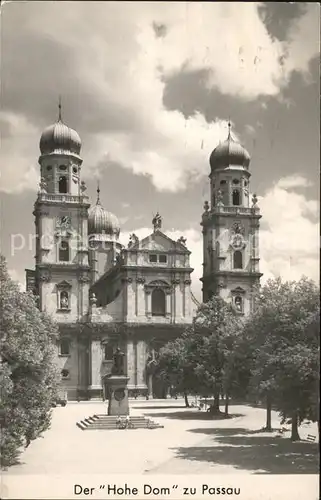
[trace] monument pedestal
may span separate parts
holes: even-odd
[[[125,416],[129,415],[128,392],[127,384],[129,379],[126,375],[115,375],[106,376],[105,381],[106,392],[108,395],[109,402],[108,403],[108,415],[117,416]]]

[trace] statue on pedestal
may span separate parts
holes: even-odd
[[[114,357],[113,355],[114,360],[114,364],[112,368],[112,375],[124,375],[124,358],[125,354],[121,351],[119,347],[118,347],[115,352]]]

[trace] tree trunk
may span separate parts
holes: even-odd
[[[226,417],[227,417],[229,413],[228,414],[229,410],[229,396],[227,393],[225,396],[225,412],[224,412]]]
[[[189,404],[187,392],[184,391],[185,407],[188,408],[191,406]]]
[[[300,437],[298,431],[298,417],[297,412],[294,412],[293,416],[292,414],[291,425],[291,440],[294,441],[299,441],[300,439]]]
[[[216,414],[220,413],[220,393],[219,391],[215,391],[214,394],[213,411],[214,414]]]
[[[268,394],[266,398],[266,425],[265,430],[269,432],[273,431],[272,430],[271,417],[271,413],[272,407],[271,398],[269,394]]]

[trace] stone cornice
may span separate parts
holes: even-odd
[[[156,272],[160,272],[164,273],[164,276],[168,274],[169,272],[186,273],[190,273],[194,271],[194,269],[190,267],[169,267],[163,266],[165,267],[141,266],[136,265],[130,266],[122,265],[120,269],[121,270],[135,272],[139,271],[142,274],[148,275],[150,273],[152,274]]]
[[[263,275],[263,273],[257,272],[244,272],[222,271],[217,271],[215,272],[209,273],[209,274],[200,278],[200,281],[205,282],[211,281],[216,278],[222,277],[229,278],[237,278],[241,280],[243,278],[251,278],[254,280],[261,278]]]

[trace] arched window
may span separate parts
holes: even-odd
[[[110,344],[105,344],[104,349],[104,359],[109,361],[112,360],[113,360],[114,351],[113,350],[113,346]]]
[[[59,261],[66,262],[68,262],[70,259],[70,252],[69,245],[68,241],[63,240],[60,242],[59,249]]]
[[[67,177],[65,176],[60,176],[59,179],[59,193],[67,193],[68,189],[67,181]]]
[[[239,206],[240,204],[240,192],[237,190],[233,190],[232,197],[234,207],[235,206]]]
[[[166,310],[166,300],[164,291],[158,288],[157,287],[154,291],[153,289],[151,300],[152,298],[152,315],[155,316],[165,316]]]
[[[243,301],[242,297],[238,296],[236,296],[234,300],[235,307],[238,312],[243,312]]]
[[[243,259],[242,252],[238,250],[234,252],[233,257],[233,268],[236,269],[242,269],[243,267]]]
[[[239,179],[233,179],[233,184],[238,185],[240,183]]]
[[[221,180],[220,183],[221,186],[226,185],[226,180]]]

